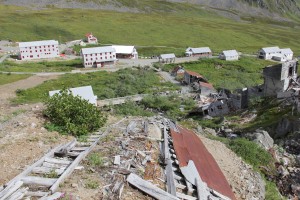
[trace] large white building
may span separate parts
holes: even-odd
[[[84,67],[102,67],[106,65],[114,65],[116,61],[116,50],[111,46],[107,46],[103,47],[85,48],[83,48],[81,50],[81,54],[83,62]]]
[[[138,53],[135,47],[133,46],[117,45],[112,45],[112,46],[116,51],[116,58],[120,59],[124,58],[122,59],[138,59]]]
[[[58,41],[52,40],[46,40],[44,41],[22,42],[19,43],[19,59],[24,60],[40,59],[47,58],[54,58],[59,56],[59,54]]]
[[[293,52],[290,48],[280,49],[280,48],[276,46],[274,47],[268,47],[260,49],[258,53],[258,57],[262,59],[269,60],[273,60],[271,59],[278,61],[289,61],[293,59]]]

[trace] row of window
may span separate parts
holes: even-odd
[[[23,60],[25,57],[28,58],[28,57],[33,58],[34,56],[35,55],[31,55],[27,56],[29,55],[25,56],[22,56]],[[51,55],[51,53],[46,53],[43,55]],[[36,55],[37,58],[41,57],[39,56],[41,55]]]
[[[25,49],[29,48],[30,49],[35,49],[44,47],[44,48],[48,47],[49,49],[51,46],[51,45],[44,45],[46,46],[41,46],[29,47],[25,47]],[[55,45],[52,45],[53,46],[51,47],[55,47]],[[57,46],[56,48],[58,48]]]
[[[85,54],[85,56],[90,56],[88,55],[93,56],[94,55],[95,56],[99,55],[102,56],[102,54],[102,53],[97,53],[93,54]],[[105,54],[103,52],[104,55],[106,55],[108,54],[108,52],[105,52]],[[109,52],[110,56],[111,54],[112,56],[112,52]]]
[[[28,52],[32,53],[32,50],[28,51],[27,50],[25,51],[19,51],[22,53]],[[47,49],[44,49],[44,53],[45,51],[46,53]],[[38,50],[35,50],[35,52],[38,52]],[[39,50],[39,52],[42,52],[42,50]],[[51,49],[50,49],[47,50],[49,51],[51,51]],[[54,52],[55,50],[56,49],[52,49]],[[57,50],[56,50],[57,52],[59,51]]]
[[[100,60],[104,59],[103,57],[100,57],[96,58],[96,60]],[[109,57],[111,58],[111,59],[115,57],[115,55]],[[95,59],[91,58],[90,58],[91,61]],[[88,61],[88,58],[84,59],[87,61]],[[107,59],[108,59],[106,55],[105,59]]]

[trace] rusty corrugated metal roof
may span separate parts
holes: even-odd
[[[198,78],[203,78],[203,76],[196,72],[185,70],[185,72],[192,76],[194,76]]]
[[[188,165],[189,160],[193,160],[193,161],[202,180],[207,183],[208,187],[234,200],[236,199],[232,191],[230,186],[225,177],[214,158],[208,151],[204,145],[199,137],[193,132],[187,129],[180,127],[178,127],[179,132],[175,132],[175,131],[171,129],[171,135],[173,139],[173,143],[174,147],[180,167],[184,167]]]

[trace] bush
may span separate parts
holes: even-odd
[[[77,96],[73,96],[70,91],[64,90],[57,94],[54,95],[45,102],[46,106],[44,113],[50,120],[52,124],[59,128],[58,130],[61,132],[71,134],[77,136],[85,135],[103,126],[106,121],[106,116],[101,113],[95,106],[91,104],[87,101]]]

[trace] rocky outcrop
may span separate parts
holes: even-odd
[[[274,143],[274,141],[270,136],[267,131],[257,129],[254,133],[249,133],[245,135],[246,137],[256,143],[263,148],[267,150],[268,150],[273,147]]]
[[[287,136],[287,134],[294,132],[300,131],[300,121],[299,119],[295,120],[295,119],[282,118],[279,122],[275,130],[275,138],[281,138]]]

